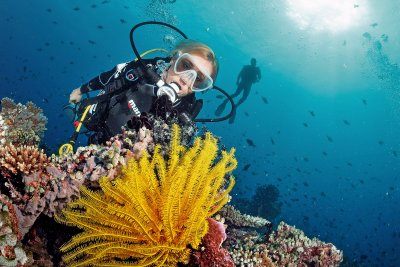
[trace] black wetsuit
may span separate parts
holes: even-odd
[[[95,101],[89,111],[84,124],[86,128],[94,133],[89,139],[89,143],[103,143],[113,136],[121,132],[121,127],[125,125],[133,116],[139,116],[143,112],[152,112],[152,107],[154,102],[157,98],[154,94],[153,90],[148,90],[149,86],[145,87],[143,85],[148,83],[140,70],[138,62],[131,61],[131,62],[119,64],[111,70],[103,73],[99,75],[80,87],[81,93],[84,94],[96,90],[101,90],[99,94],[107,96],[97,97],[101,101]],[[181,98],[173,104],[173,107],[178,113],[183,114],[191,119],[195,118],[199,112],[199,104],[202,100],[196,100],[194,94],[189,95]],[[156,59],[144,60],[145,66],[151,66],[157,73],[158,69],[158,60],[167,60],[169,59],[155,58]],[[83,109],[86,105],[83,105],[79,112],[82,113]]]

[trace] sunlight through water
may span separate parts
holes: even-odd
[[[366,20],[368,16],[368,7],[366,1],[356,1],[340,0],[336,1],[332,0],[287,0],[287,15],[296,22],[296,23],[301,30],[329,31],[334,33],[348,30],[363,24],[362,22]]]

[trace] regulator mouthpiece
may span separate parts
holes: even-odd
[[[180,88],[178,84],[174,83],[169,83],[171,84],[165,84],[160,87],[157,91],[157,97],[159,97],[163,95],[167,95],[171,101],[173,103],[174,103],[178,100],[178,96],[177,94],[180,90]]]

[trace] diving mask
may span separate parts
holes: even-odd
[[[190,89],[195,92],[202,91],[209,89],[213,87],[213,80],[207,72],[201,65],[196,62],[196,58],[191,55],[187,53],[182,53],[184,54],[179,55],[175,62],[174,67],[174,72],[178,75],[188,84]]]

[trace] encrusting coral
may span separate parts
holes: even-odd
[[[333,266],[331,267],[339,266],[343,259],[343,252],[339,250],[331,243],[325,243],[316,238],[311,239],[304,235],[304,232],[283,222],[281,222],[278,226],[277,230],[272,233],[269,237],[267,245],[270,258],[274,261],[277,266],[290,266],[295,264],[300,267],[313,266]]]
[[[0,266],[27,266],[27,257],[21,245],[21,235],[18,228],[18,221],[13,204],[4,196],[0,196]]]
[[[62,216],[56,218],[60,221],[84,229],[83,233],[74,236],[69,242],[62,246],[61,250],[68,253],[62,259],[71,266],[89,266],[103,264],[110,266],[175,266],[179,262],[188,263],[190,252],[189,246],[196,250],[208,229],[207,219],[220,210],[229,200],[228,194],[234,186],[234,180],[231,175],[229,185],[225,188],[225,175],[236,168],[237,162],[234,156],[234,148],[230,152],[222,151],[219,155],[217,141],[209,132],[202,138],[196,138],[192,147],[187,148],[180,143],[180,128],[176,125],[172,125],[173,132],[167,159],[162,155],[160,148],[157,144],[151,157],[145,151],[139,160],[131,159],[124,168],[120,177],[110,182],[106,177],[100,180],[101,191],[92,191],[85,187],[81,187],[81,197],[68,205]],[[218,156],[218,161],[214,162]]]
[[[219,213],[222,217],[224,217],[229,224],[234,226],[237,227],[257,227],[255,228],[263,227],[272,223],[263,218],[259,217],[251,216],[246,214],[242,214],[238,209],[231,205],[225,205],[221,210]]]

